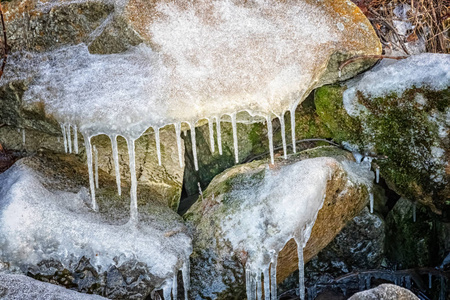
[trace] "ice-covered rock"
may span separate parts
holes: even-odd
[[[387,65],[382,63],[369,71],[339,87],[329,86],[318,89],[315,94],[315,103],[319,115],[339,142],[348,142],[354,145],[356,151],[364,155],[374,158],[374,168],[379,168],[379,176],[383,177],[391,188],[404,197],[428,205],[437,213],[450,208],[446,200],[450,196],[449,183],[450,179],[448,170],[450,146],[448,136],[450,128],[449,88],[450,84],[450,54],[422,54]]]
[[[20,160],[0,176],[0,260],[9,270],[30,274],[37,278],[55,281],[80,291],[97,293],[109,297],[133,297],[142,299],[149,295],[152,290],[164,290],[165,297],[170,296],[175,276],[182,269],[185,286],[188,287],[189,259],[192,250],[191,239],[181,218],[168,208],[165,204],[147,200],[140,207],[141,218],[138,225],[127,223],[126,210],[119,200],[111,195],[115,195],[115,184],[111,178],[109,189],[100,190],[99,198],[102,208],[99,212],[94,212],[87,204],[90,195],[74,175],[79,170],[72,166],[69,160],[63,161],[60,171],[57,164],[46,158],[33,157]],[[72,173],[71,177],[64,176]]]
[[[301,153],[301,155],[270,167],[265,162],[253,162],[229,169],[215,178],[199,200],[184,216],[195,226],[193,262],[193,295],[199,299],[214,297],[221,299],[232,297],[256,299],[256,290],[260,298],[262,291],[261,281],[264,277],[264,295],[275,297],[276,282],[281,280],[298,268],[303,271],[303,261],[297,259],[297,242],[306,261],[327,245],[342,228],[368,201],[368,189],[374,176],[370,171],[348,160],[348,153],[325,147]],[[335,158],[325,156],[332,153]],[[301,275],[300,283],[304,282]]]
[[[0,299],[16,300],[33,299],[38,300],[61,299],[86,300],[102,300],[107,298],[95,295],[83,294],[52,284],[38,281],[23,275],[0,273]]]
[[[377,287],[369,290],[368,290],[357,293],[348,299],[353,300],[367,300],[390,299],[413,300],[418,300],[419,298],[410,291],[406,289],[396,285],[390,284],[382,284]]]

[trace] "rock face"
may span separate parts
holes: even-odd
[[[0,274],[0,297],[3,299],[13,300],[34,299],[38,300],[59,299],[88,300],[104,300],[108,299],[95,295],[82,294],[48,283],[44,283],[22,275],[4,274]]]
[[[395,285],[389,284],[382,284],[375,288],[366,291],[360,292],[356,294],[349,298],[349,300],[363,300],[388,299],[409,300],[418,300],[419,298],[413,294],[413,293],[406,289]]]
[[[388,65],[382,64],[373,70],[348,83],[348,87],[322,87],[315,92],[315,101],[319,117],[326,123],[336,140],[350,142],[349,148],[364,154],[370,154],[376,157],[376,163],[380,168],[380,175],[386,179],[389,186],[398,193],[408,199],[420,202],[431,207],[437,213],[448,209],[449,186],[449,141],[448,134],[450,126],[448,122],[450,96],[449,98],[450,72],[448,66],[449,56],[437,54],[422,54]],[[411,76],[418,69],[422,70],[418,76]]]
[[[81,292],[98,294],[111,298],[145,299],[153,290],[163,290],[166,295],[171,291],[174,278],[182,268],[184,274],[189,274],[189,256],[192,250],[191,239],[181,218],[168,208],[166,203],[148,200],[145,191],[139,197],[139,225],[127,223],[129,215],[127,205],[129,201],[116,195],[114,180],[106,174],[102,174],[104,186],[97,191],[99,203],[99,212],[94,212],[88,207],[89,195],[85,186],[86,178],[78,173],[81,169],[86,172],[85,167],[70,156],[57,157],[53,156],[23,158],[0,176],[0,257],[1,265],[8,270],[27,274],[42,281],[57,283]]]
[[[289,189],[277,191],[286,184],[290,184],[290,191],[298,189],[303,191],[304,196],[314,191],[318,192],[323,205],[312,228],[306,226],[310,231],[310,239],[308,232],[303,238],[309,241],[303,251],[305,261],[309,260],[321,249],[327,245],[347,222],[361,210],[368,200],[368,192],[373,176],[369,170],[348,161],[348,153],[327,147],[304,152],[300,155],[278,163],[270,169],[263,162],[255,162],[235,167],[216,177],[198,201],[184,217],[195,227],[194,242],[194,252],[191,258],[192,266],[193,295],[199,299],[211,297],[222,299],[241,299],[245,297],[244,274],[244,265],[249,270],[257,272],[257,266],[268,258],[263,256],[258,260],[261,251],[273,249],[275,253],[279,251],[276,275],[278,283],[298,268],[296,243],[291,238],[294,234],[283,239],[285,230],[295,230],[288,222],[296,222],[296,216],[287,217],[283,215],[283,210],[278,210],[276,203],[286,201],[284,208],[292,213],[305,205],[299,205],[295,208],[288,208],[301,198],[303,193],[294,193],[292,200],[287,200],[283,193],[289,193]],[[265,190],[265,179],[270,177],[273,185],[266,197],[260,197],[247,207],[241,205]],[[298,172],[289,176],[275,177],[296,165],[303,166]],[[310,183],[305,177],[314,178],[314,172],[328,172],[324,179],[317,179]],[[312,161],[323,161],[327,164],[310,169],[307,165]],[[280,218],[284,220],[284,226],[275,222]],[[319,191],[323,182],[326,186],[325,191]],[[274,206],[268,210],[263,209],[264,205]],[[298,222],[304,222],[306,218],[298,217]],[[312,208],[312,202],[308,206],[307,212]],[[274,239],[279,242],[268,245]],[[268,256],[270,265],[270,251],[266,251]]]

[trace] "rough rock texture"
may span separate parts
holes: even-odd
[[[449,158],[448,149],[450,149],[448,136],[449,128],[448,118],[450,98],[449,89],[435,91],[425,88],[415,88],[411,86],[401,95],[391,94],[387,96],[374,98],[359,94],[359,104],[367,109],[360,117],[351,117],[344,108],[342,102],[345,86],[326,86],[315,91],[315,101],[317,112],[321,120],[327,125],[336,141],[341,142],[345,141],[353,144],[354,150],[377,157],[375,161],[380,168],[380,175],[385,179],[389,186],[399,194],[414,201],[418,201],[429,206],[437,213],[449,209],[449,170],[448,166]]]
[[[31,278],[22,275],[6,274],[0,274],[0,298],[3,299],[14,300],[33,299],[38,300],[61,299],[86,300],[101,300],[105,298],[95,295],[82,294],[63,288],[63,287],[47,283],[40,282]]]
[[[349,298],[349,300],[371,300],[382,299],[389,300],[387,299],[409,300],[418,300],[419,298],[407,289],[395,285],[389,284],[382,284],[375,288],[358,293]]]
[[[93,212],[89,207],[89,195],[86,187],[86,167],[75,156],[42,153],[35,156],[21,159],[4,173],[0,174],[0,240],[1,250],[0,254],[1,268],[26,274],[42,281],[56,283],[81,292],[98,294],[115,299],[145,299],[154,289],[158,290],[167,284],[171,284],[175,272],[182,268],[183,261],[188,261],[188,257],[191,252],[190,238],[181,218],[163,203],[150,198],[150,191],[144,187],[138,192],[139,223],[137,227],[128,226],[130,197],[117,195],[114,178],[103,172],[99,173],[102,186],[96,191],[100,212]],[[124,192],[129,189],[124,183]]]
[[[226,217],[214,212],[221,212],[229,201],[216,202],[227,197],[227,191],[232,190],[234,185],[239,182],[240,186],[245,186],[245,181],[242,181],[246,174],[258,174],[257,170],[264,170],[265,164],[259,161],[232,168],[216,178],[204,192],[200,199],[188,212],[184,217],[196,227],[194,242],[194,252],[191,259],[192,267],[193,295],[200,298],[215,297],[219,299],[240,299],[245,297],[244,274],[244,266],[246,259],[246,253],[233,248],[221,235],[220,222]],[[309,260],[325,247],[344,226],[350,220],[367,204],[368,196],[367,187],[363,184],[356,182],[341,169],[339,161],[349,160],[349,153],[335,148],[325,147],[306,151],[298,155],[290,157],[287,161],[278,161],[274,168],[282,168],[286,164],[290,164],[302,159],[317,157],[336,157],[336,167],[327,186],[325,200],[312,230],[311,236],[304,250],[305,261]],[[281,281],[298,268],[297,250],[295,243],[292,239],[285,246],[279,255],[277,269],[277,282]]]

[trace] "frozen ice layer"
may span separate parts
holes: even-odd
[[[154,284],[157,290],[166,285],[172,286],[174,275],[180,270],[186,271],[192,249],[191,241],[180,218],[170,211],[141,219],[138,227],[130,223],[122,225],[111,222],[93,211],[85,204],[83,194],[48,190],[42,183],[45,179],[20,161],[0,175],[0,261],[9,263],[12,269],[26,270],[44,260],[58,260],[67,270],[73,270],[83,256],[87,258],[99,273],[106,271],[112,266],[118,267],[129,260],[136,260],[145,264],[148,272],[156,277]],[[188,286],[189,277],[185,277],[185,287]]]
[[[384,96],[394,93],[401,97],[403,92],[414,87],[419,88],[427,88],[433,90],[442,90],[450,87],[450,56],[446,54],[425,53],[418,55],[412,56],[406,59],[398,61],[387,66],[382,64],[376,67],[372,70],[364,73],[361,78],[350,81],[348,88],[344,93],[343,99],[344,103],[344,107],[350,115],[355,116],[366,109],[362,105],[358,103],[357,94],[358,91],[364,95],[373,98]]]
[[[0,273],[0,295],[1,299],[16,300],[32,299],[37,300],[62,299],[81,300],[106,300],[106,298],[95,295],[84,294],[69,290],[63,287],[48,283],[38,281],[23,275]]]

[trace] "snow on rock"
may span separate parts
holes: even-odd
[[[390,284],[382,284],[378,286],[378,287],[357,293],[348,299],[351,300],[365,300],[388,299],[394,299],[415,300],[420,299],[410,291],[402,287],[396,285]]]
[[[195,204],[187,213],[187,219],[197,226],[194,241],[194,268],[203,268],[203,274],[195,274],[196,288],[204,298],[217,293],[225,298],[230,289],[237,293],[242,274],[240,268],[245,267],[246,294],[248,299],[260,299],[262,294],[261,280],[264,276],[264,289],[267,299],[276,299],[277,263],[280,268],[279,253],[292,238],[298,246],[300,259],[298,266],[302,275],[303,267],[303,250],[309,239],[318,214],[328,195],[327,206],[330,198],[336,197],[333,187],[337,183],[343,192],[341,196],[353,195],[352,201],[357,206],[362,203],[367,203],[368,194],[357,190],[369,189],[374,176],[372,172],[348,161],[341,163],[332,157],[319,157],[270,166],[264,163],[255,162],[233,168],[217,176],[203,194],[203,200]],[[338,217],[332,221],[327,220],[328,226],[335,226],[339,230],[344,225]],[[323,245],[319,242],[313,251],[319,251],[329,240]],[[326,240],[333,230],[329,229],[322,239]],[[217,261],[218,265],[208,266],[211,261]],[[357,181],[353,178],[363,176],[362,180]],[[303,276],[300,275],[300,287],[303,283]],[[291,260],[282,262],[289,264],[295,263]],[[308,253],[307,260],[313,256]],[[356,169],[359,174],[353,174]],[[212,235],[215,241],[210,241]]]
[[[349,115],[356,116],[365,111],[364,107],[358,103],[357,93],[360,92],[365,96],[373,98],[390,95],[392,93],[401,96],[403,92],[415,86],[417,88],[427,88],[431,90],[443,90],[450,86],[450,55],[446,54],[435,54],[427,53],[409,57],[409,58],[387,65],[381,64],[371,70],[366,72],[360,77],[350,81],[347,85],[348,89],[344,93],[343,99],[345,108]]]
[[[189,264],[189,256],[192,252],[191,239],[188,235],[181,219],[169,209],[154,208],[154,216],[144,212],[138,226],[131,223],[123,224],[92,211],[85,203],[87,195],[85,187],[77,193],[49,190],[48,183],[52,179],[32,169],[27,163],[28,158],[18,162],[0,176],[0,261],[8,264],[12,271],[28,272],[36,269],[42,270],[42,262],[57,262],[54,267],[51,263],[47,275],[53,275],[57,270],[61,271],[66,269],[72,272],[79,267],[81,261],[89,261],[95,270],[94,273],[105,274],[126,264],[134,261],[134,265],[143,265],[144,274],[142,279],[148,281],[148,286],[170,292],[174,276],[181,268],[185,273]],[[184,285],[188,286],[187,276]]]
[[[83,300],[96,300],[107,299],[100,296],[79,293],[71,290],[66,289],[63,287],[38,281],[23,275],[0,273],[0,299],[17,300],[31,299],[38,300],[60,299]]]

